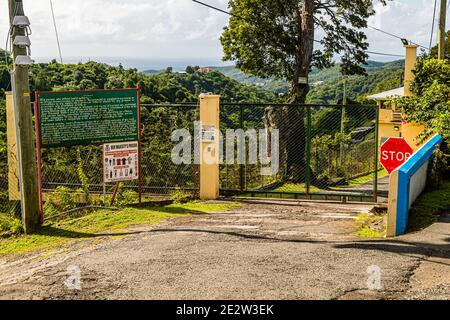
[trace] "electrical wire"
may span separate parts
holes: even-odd
[[[55,17],[53,5],[52,0],[49,0],[50,4],[51,11],[53,20],[54,27],[57,43],[60,59],[61,64],[63,64],[63,60],[61,48],[59,39],[58,30]]]
[[[13,74],[14,70],[13,69],[9,64],[8,57],[9,59],[8,49],[8,45],[10,45],[12,51],[12,40],[11,35],[12,37],[13,26],[12,24],[13,20],[17,13],[19,8],[19,3],[15,3],[14,9],[12,17],[10,17],[10,27],[8,31],[6,40],[4,56],[5,58],[5,64],[7,68],[10,75],[10,77],[9,82],[5,88],[6,92],[12,83]]]
[[[13,14],[10,18],[10,27],[8,31],[5,46],[5,53],[4,55],[5,59],[5,63],[7,67],[9,67],[8,54],[8,46],[11,42],[11,38],[13,29],[13,25],[12,25],[14,17],[15,17],[17,13],[19,8],[19,4],[17,3],[15,3]],[[10,72],[12,71],[8,68]]]
[[[194,2],[209,8],[226,14],[240,19],[245,20],[239,16],[222,9],[216,7],[200,1],[196,0],[191,0]],[[380,55],[398,57],[405,57],[402,55],[394,54],[384,53],[369,51],[365,51],[366,53]],[[370,27],[376,30],[380,31],[395,37],[399,39],[405,39],[392,34],[391,34],[380,29],[374,28],[376,27]],[[314,39],[313,40],[314,42],[323,44],[322,43],[322,41]],[[427,49],[429,48],[423,47]]]
[[[369,28],[385,34],[398,39],[401,40],[407,40],[407,39],[394,34],[381,29],[370,25],[366,26]],[[409,42],[412,44],[416,45],[425,49],[430,50],[430,48],[424,46],[414,42],[410,41]]]
[[[396,57],[404,57],[404,55],[396,54],[384,53],[372,51],[364,51],[367,53],[377,55],[389,56]]]
[[[433,16],[432,23],[432,27],[430,36],[430,40],[429,44],[430,50],[431,52],[433,37],[434,33],[434,29],[436,14],[437,4],[437,0],[435,0],[434,5]]]

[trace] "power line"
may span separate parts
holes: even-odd
[[[376,27],[369,25],[367,27],[377,31],[398,39],[404,41],[402,40],[406,40],[408,41],[407,39],[386,31]],[[409,42],[412,44],[416,45],[425,49],[430,50],[430,48],[428,48],[417,43],[410,41]]]
[[[404,55],[396,54],[385,53],[370,51],[365,51],[366,53],[378,55],[390,56],[395,57],[404,57]]]
[[[438,0],[435,0],[434,5],[433,16],[432,23],[432,27],[430,37],[430,44],[429,42],[430,52],[431,50],[433,37],[434,31],[435,19],[436,15],[437,1]]]
[[[51,11],[53,20],[54,27],[57,43],[59,53],[61,64],[63,64],[63,61],[61,48],[59,39],[57,26],[55,17],[53,5],[52,0],[49,0],[50,2]]]
[[[225,10],[219,8],[200,1],[195,0],[191,0],[194,2],[209,8],[226,14],[231,16],[238,17],[238,18],[243,19],[242,18],[236,15]]]
[[[246,20],[239,16],[222,9],[216,7],[200,1],[196,0],[191,0],[196,3],[204,6],[209,8],[226,14],[244,20]],[[391,56],[400,57],[404,57],[403,55],[399,55],[395,54],[384,53],[369,51],[364,51],[367,53],[379,55]],[[322,44],[322,41],[314,39],[313,40],[314,42]],[[404,39],[403,38],[390,34],[391,35],[400,39]],[[380,31],[384,32],[383,30],[377,29]]]

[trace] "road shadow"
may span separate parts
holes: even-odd
[[[85,239],[101,237],[107,237],[124,236],[142,233],[148,231],[141,231],[119,232],[113,232],[109,233],[105,232],[97,233],[79,232],[51,226],[44,226],[34,234],[38,235],[52,237],[58,237],[74,239]]]
[[[203,233],[225,235],[237,237],[249,240],[254,240],[276,242],[299,243],[324,244],[328,244],[337,249],[352,249],[365,250],[369,251],[374,250],[404,255],[423,255],[433,257],[450,259],[450,238],[446,238],[445,242],[449,242],[449,244],[433,244],[418,242],[413,242],[396,239],[388,240],[384,239],[376,240],[363,240],[359,241],[351,240],[342,242],[308,239],[285,239],[255,234],[230,231],[204,229],[186,228],[167,228],[163,229],[156,229],[148,231],[150,233],[190,232],[197,233]]]
[[[336,244],[334,247],[340,249],[354,249],[372,251],[374,250],[393,253],[401,255],[420,255],[438,258],[450,259],[450,237],[445,240],[449,244],[432,244],[420,242],[414,242],[398,240],[390,240],[368,241]],[[450,263],[442,263],[450,266]]]

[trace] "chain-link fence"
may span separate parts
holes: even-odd
[[[136,203],[138,199],[139,184],[137,180],[119,183],[103,183],[102,146],[80,146],[78,147],[41,149],[41,164],[44,210],[45,215],[66,210],[78,205],[100,205],[109,204],[114,193],[116,203]],[[198,189],[198,166],[193,163],[185,164],[176,164],[172,162],[171,154],[176,141],[172,141],[172,133],[177,129],[188,130],[193,136],[194,122],[198,120],[198,105],[194,104],[164,105],[157,105],[143,104],[141,108],[141,121],[142,125],[141,138],[141,166],[142,188],[142,201],[146,201],[170,197],[175,192],[183,192],[187,195],[195,196]],[[191,151],[192,160],[194,158],[194,149],[192,146]]]
[[[177,164],[172,161],[172,151],[175,145],[179,141],[172,141],[172,133],[176,130],[187,130],[190,136],[194,137],[194,124],[199,118],[199,108],[197,104],[180,104],[178,105],[142,105],[142,136],[141,140],[142,144],[142,168],[143,192],[151,194],[167,195],[176,190],[181,190],[195,194],[198,190],[199,168],[194,162],[194,140],[191,141],[190,148],[190,162],[181,164]]]
[[[341,199],[343,195],[348,199],[366,200],[370,197],[376,200],[377,178],[384,173],[379,171],[377,159],[376,107],[360,105],[300,105],[270,104],[221,104],[221,131],[225,132],[230,129],[242,129],[246,132],[254,128],[258,133],[267,135],[268,151],[272,154],[271,135],[276,129],[278,133],[279,163],[278,170],[268,175],[264,173],[264,167],[259,158],[256,163],[250,163],[245,159],[239,163],[237,156],[231,161],[226,161],[220,166],[221,188],[225,191],[243,191],[249,194],[258,194],[283,196],[288,195],[299,197],[306,195],[311,198],[315,195],[318,199]],[[245,142],[248,150],[249,138]]]
[[[284,197],[293,196],[297,198],[317,196],[326,199],[344,196],[360,200],[375,196],[377,189],[377,179],[386,174],[379,167],[377,162],[376,107],[357,105],[353,106],[262,104],[236,104],[222,103],[220,115],[221,130],[226,145],[228,131],[242,130],[243,135],[233,137],[233,157],[223,154],[223,161],[220,165],[220,184],[222,192],[240,192]],[[145,104],[141,105],[142,129],[141,141],[142,195],[143,201],[155,198],[167,197],[179,192],[196,196],[199,188],[199,167],[195,162],[194,138],[190,143],[190,162],[177,164],[172,161],[172,150],[178,141],[171,140],[174,129],[181,129],[194,136],[195,121],[199,121],[199,107],[197,103],[168,105]],[[138,181],[131,181],[119,184],[103,184],[102,146],[78,146],[80,147],[41,149],[41,167],[44,209],[46,216],[87,204],[100,205],[109,204],[112,194],[117,194],[116,201],[120,203],[134,203],[138,201]],[[0,213],[20,214],[20,206],[16,172],[9,172],[8,161],[13,161],[13,156],[8,157],[8,148],[6,144],[6,133],[1,138],[3,148],[0,149]],[[258,157],[252,160],[249,152],[250,136],[245,134],[253,130],[260,136],[265,135],[264,151],[258,143],[259,152]],[[265,158],[276,153],[278,160],[276,164],[262,161],[261,152]],[[247,151],[239,153],[237,149],[238,142],[242,143]],[[1,116],[6,117],[6,111]]]

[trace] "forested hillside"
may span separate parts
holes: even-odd
[[[93,62],[82,64],[60,64],[55,61],[51,63],[35,63],[30,70],[31,91],[103,89],[141,87],[141,95],[143,103],[166,103],[197,102],[201,92],[209,92],[222,95],[222,101],[233,102],[267,102],[274,101],[278,98],[276,94],[251,86],[240,83],[216,71],[205,73],[192,69],[190,73],[182,74],[171,72],[170,68],[158,75],[146,75],[134,69],[126,69]],[[191,128],[197,118],[195,108],[183,107],[142,107],[142,122],[145,128],[142,132],[142,154],[145,161],[142,165],[143,175],[143,183],[148,186],[162,187],[154,192],[168,192],[168,187],[193,187],[193,170],[184,170],[171,161],[171,153],[173,145],[170,139],[174,128]],[[99,146],[81,146],[69,148],[43,149],[42,154],[42,171],[44,187],[52,189],[57,185],[54,197],[45,203],[44,210],[48,215],[73,208],[75,204],[71,196],[66,197],[70,202],[60,201],[60,195],[75,192],[82,192],[87,195],[101,183],[102,173],[101,152]],[[7,151],[6,142],[6,112],[4,92],[11,90],[10,76],[4,60],[0,60],[0,213],[17,214],[17,206],[11,204],[8,197]],[[136,199],[135,191],[128,191],[129,198]],[[121,194],[125,189],[120,190],[117,201],[121,199]]]
[[[401,77],[404,67],[404,61],[401,60],[387,63],[372,61],[368,61],[365,67],[368,76],[350,76],[348,79],[347,91],[349,99],[363,101],[365,96],[369,94],[398,87],[401,85]],[[343,79],[339,69],[339,65],[327,69],[321,70],[313,69],[309,78],[312,87],[307,99],[309,103],[333,103],[342,98],[343,88]],[[285,81],[272,79],[262,79],[246,75],[234,67],[213,67],[213,69],[221,72],[227,76],[244,83],[254,85],[272,92],[279,93],[286,93],[288,90],[288,85]]]
[[[60,64],[55,62],[49,63],[39,63],[32,66],[30,81],[32,91],[73,90],[125,88],[141,86],[143,102],[151,103],[194,102],[198,100],[198,95],[203,92],[209,92],[221,95],[223,101],[233,102],[254,101],[272,102],[277,98],[275,94],[253,86],[246,85],[225,76],[219,72],[213,71],[208,73],[194,72],[187,74],[174,73],[169,70],[156,75],[146,75],[134,69],[125,69],[121,66],[115,67],[94,62],[90,62],[83,64]],[[4,60],[0,60],[0,93],[3,98],[3,91],[11,90],[9,75]]]

